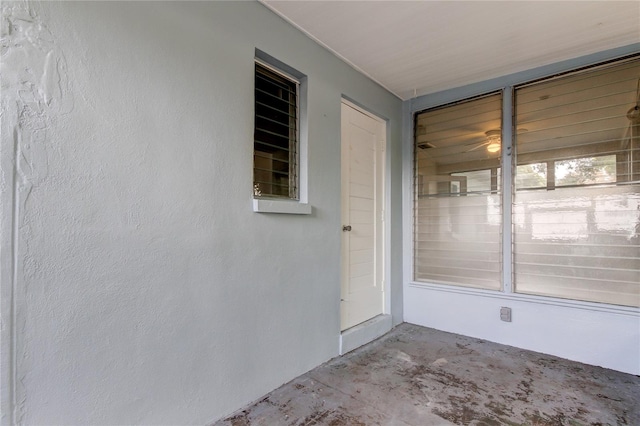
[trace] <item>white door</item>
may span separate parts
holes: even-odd
[[[342,206],[342,274],[341,299],[341,329],[345,330],[383,313],[384,307],[384,230],[383,222],[384,208],[384,181],[386,134],[386,125],[384,121],[359,110],[343,101],[342,108],[341,142],[342,150],[341,168]]]

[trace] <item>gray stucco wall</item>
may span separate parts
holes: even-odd
[[[213,421],[338,354],[340,281],[340,99],[344,95],[389,120],[391,255],[392,312],[395,324],[402,321],[401,156],[401,101],[335,57],[256,2],[62,2],[34,4],[3,2],[1,191],[0,246],[2,306],[2,424],[201,424]],[[256,47],[308,76],[309,201],[314,213],[308,216],[258,214],[252,211],[253,62]]]

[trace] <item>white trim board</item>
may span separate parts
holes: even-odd
[[[379,315],[363,323],[346,330],[341,333],[339,347],[339,354],[343,355],[380,337],[389,332],[392,328],[392,316],[383,314],[384,315]]]
[[[258,199],[253,199],[253,212],[268,213],[295,214],[312,214],[312,206],[307,203],[302,203],[295,200],[280,200]]]

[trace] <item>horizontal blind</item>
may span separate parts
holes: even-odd
[[[413,252],[415,281],[456,285],[498,290],[501,285],[501,238],[500,151],[489,152],[487,132],[500,133],[501,119],[501,93],[418,113],[415,118]]]
[[[513,218],[514,226],[514,280],[515,292],[640,307],[640,119],[638,86],[640,77],[640,62],[636,59],[533,84],[515,89],[516,131],[516,171]]]
[[[255,71],[255,116],[254,139],[254,196],[297,198],[298,114],[298,97],[297,83],[274,71],[256,62]]]

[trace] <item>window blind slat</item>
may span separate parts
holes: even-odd
[[[263,171],[272,173],[288,177],[289,173],[288,171],[279,171],[272,168],[265,168],[255,167],[254,169],[259,171]]]
[[[283,77],[281,82],[274,79],[274,75],[271,73],[267,75],[260,72],[259,70],[256,74],[256,78],[257,78],[264,82],[267,86],[272,85],[270,86],[275,86],[286,91],[287,92],[295,96],[296,91],[291,89],[291,87]]]
[[[496,279],[499,279],[499,276],[491,276],[488,278],[483,278],[473,275],[455,275],[455,271],[451,274],[437,274],[420,271],[416,271],[414,275],[414,280],[421,282],[431,282],[441,284],[446,284],[459,286],[461,285],[468,287],[486,289],[499,289],[495,284]]]
[[[259,145],[260,146],[273,148],[279,151],[287,152],[289,149],[279,146],[267,143],[256,139],[254,142],[255,145]]]
[[[256,111],[265,111],[265,108],[282,115],[285,115],[291,118],[291,119],[295,119],[297,115],[294,109],[293,113],[289,113],[284,111],[283,110],[261,102],[255,101],[256,107]]]
[[[262,120],[266,120],[277,125],[282,127],[288,130],[294,130],[296,129],[295,122],[284,123],[281,121],[261,115],[256,113],[255,117]]]
[[[293,102],[286,100],[279,96],[277,96],[266,91],[258,88],[255,89],[255,90],[257,94],[262,94],[271,98],[274,100],[278,101],[283,104],[286,104],[292,107],[295,107],[297,103],[297,96],[296,99],[295,97]]]
[[[289,159],[282,159],[275,157],[272,155],[265,153],[261,151],[255,151],[254,154],[254,162],[256,158],[257,157],[261,159],[269,159],[267,160],[273,161],[284,164],[288,164],[289,163]]]

